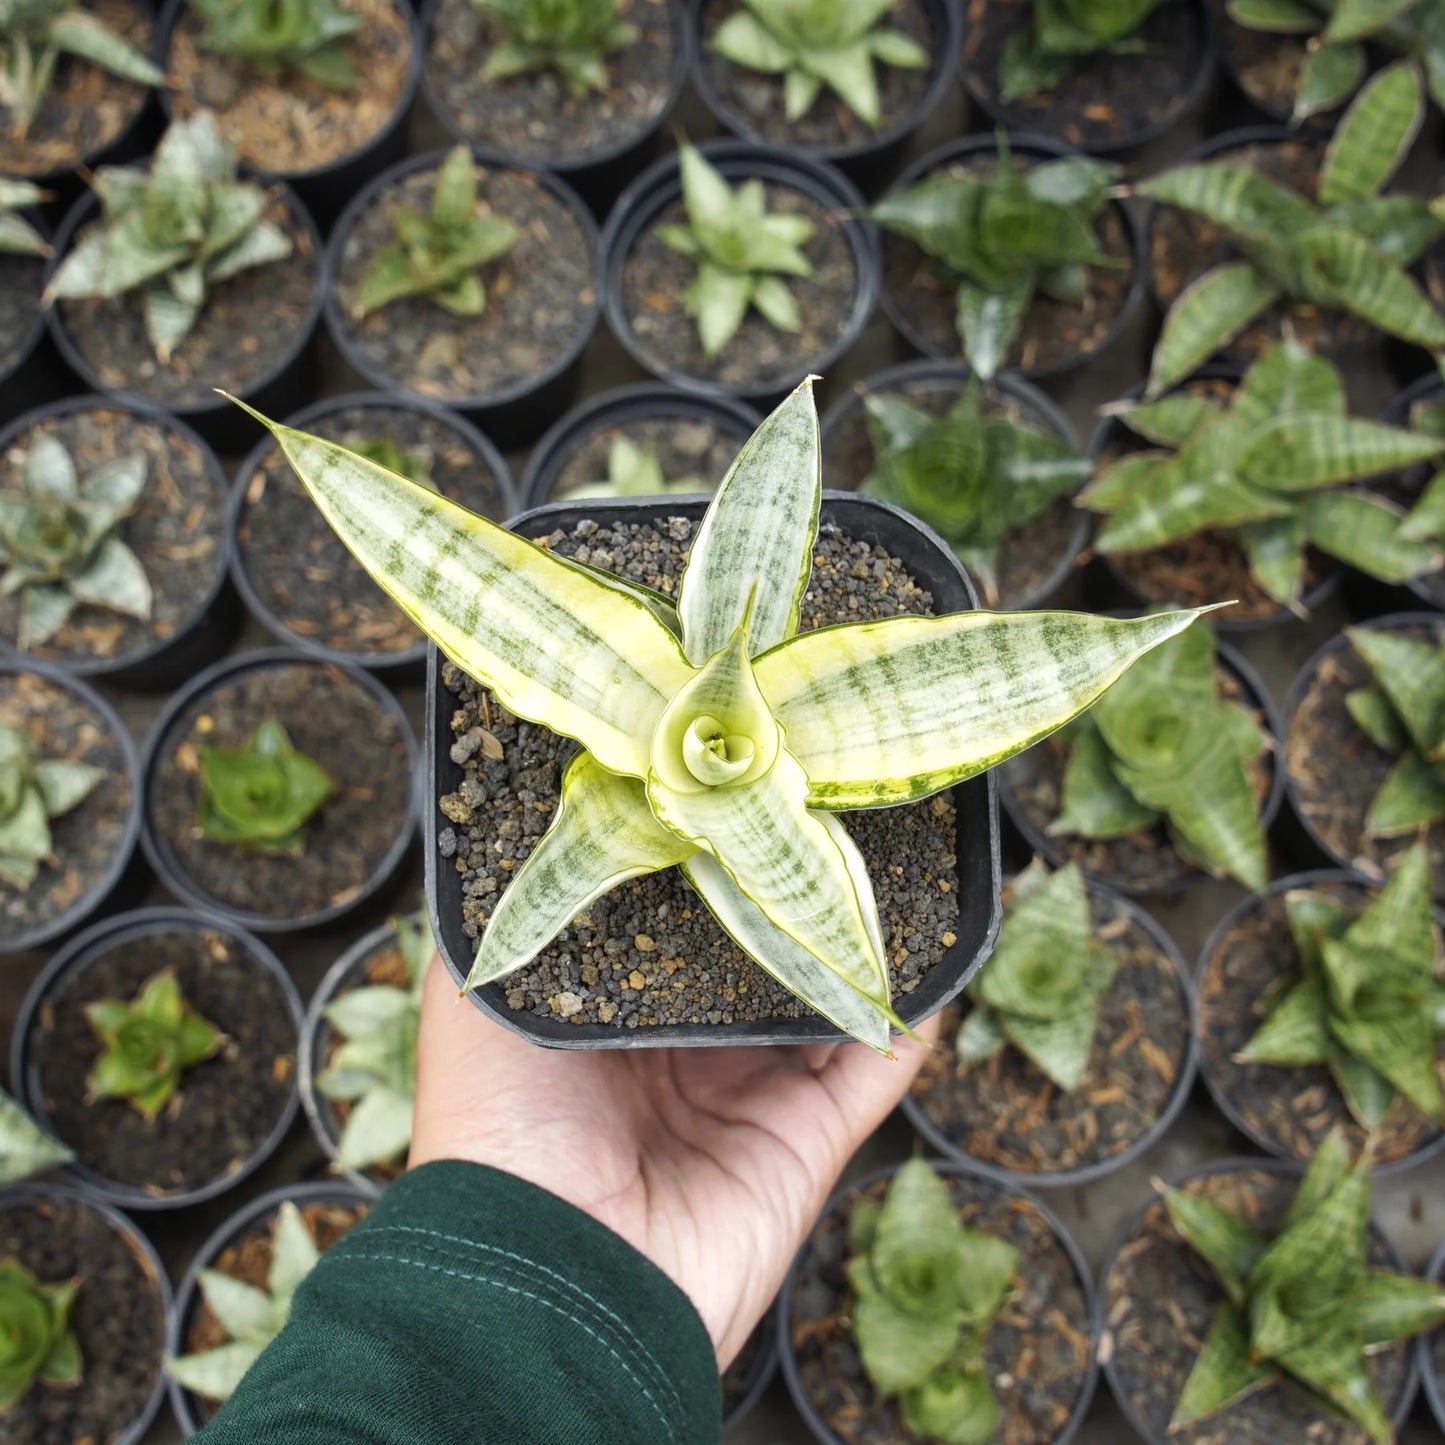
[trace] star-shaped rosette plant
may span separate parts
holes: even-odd
[[[678,866],[728,934],[761,966],[839,1028],[887,1053],[890,1026],[903,1026],[890,1004],[883,933],[865,862],[838,813],[914,802],[980,773],[1049,734],[1094,702],[1136,658],[1190,624],[1198,610],[1124,620],[1065,613],[963,613],[940,617],[905,616],[798,633],[800,605],[809,581],[822,501],[818,425],[810,382],[805,382],[757,429],[722,482],[696,532],[676,600],[565,559],[330,442],[263,420],[330,523],[371,575],[457,665],[493,691],[507,709],[583,744],[564,774],[560,806],[550,829],[515,875],[484,932],[466,988],[479,988],[524,966],[594,899],[629,878]]]

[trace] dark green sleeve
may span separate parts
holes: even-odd
[[[367,1219],[323,1258],[296,1296],[291,1320],[220,1414],[197,1438],[204,1445],[708,1445],[719,1438],[720,1399],[715,1357],[703,1324],[687,1297],[656,1267],[610,1230],[545,1191],[498,1171],[460,1162],[438,1162],[406,1174],[386,1191]]]

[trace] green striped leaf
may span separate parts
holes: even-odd
[[[1235,235],[1273,248],[1316,220],[1314,209],[1301,196],[1244,165],[1227,162],[1209,162],[1179,166],[1138,185],[1135,192],[1147,199],[1188,210]]]
[[[1171,1187],[1164,1190],[1164,1199],[1170,1220],[1181,1239],[1203,1259],[1231,1302],[1242,1307],[1248,1298],[1248,1282],[1257,1262],[1268,1246],[1265,1239],[1227,1209],[1204,1196],[1188,1189]]]
[[[524,966],[590,903],[623,881],[683,862],[696,850],[655,819],[641,781],[606,771],[590,754],[581,751],[572,759],[563,776],[559,808],[551,826],[511,880],[487,926],[465,985],[468,990],[483,986]]]
[[[1431,544],[1412,541],[1402,535],[1403,512],[1384,499],[1361,492],[1347,491],[1309,497],[1305,514],[1305,526],[1310,543],[1352,568],[1397,586],[1438,568],[1442,561],[1441,553]]]
[[[1168,1430],[1175,1432],[1215,1415],[1275,1381],[1278,1373],[1272,1366],[1252,1359],[1247,1324],[1238,1306],[1226,1303],[1219,1307],[1171,1418]]]
[[[1227,0],[1226,11],[1231,20],[1246,28],[1273,33],[1311,35],[1319,30],[1322,16],[1318,10],[1304,0]]]
[[[1100,469],[1078,496],[1077,503],[1099,513],[1110,513],[1120,510],[1143,486],[1157,468],[1172,465],[1173,458],[1168,452],[1149,450],[1129,454],[1110,465]]]
[[[1362,479],[1426,461],[1445,453],[1445,442],[1404,429],[1344,415],[1306,412],[1278,416],[1255,429],[1237,454],[1236,467],[1240,480],[1275,493],[1305,491]]]
[[[1346,1313],[1337,1313],[1321,1321],[1311,1322],[1309,1330],[1290,1348],[1281,1350],[1276,1357],[1283,1369],[1343,1416],[1359,1425],[1376,1445],[1395,1445],[1395,1433],[1387,1412],[1374,1390],[1366,1359],[1361,1348],[1358,1324]]]
[[[1305,291],[1311,300],[1351,312],[1385,332],[1427,348],[1445,348],[1445,322],[1416,282],[1372,243],[1344,226],[1320,225],[1298,236],[1293,244],[1301,267]]]
[[[807,773],[809,805],[829,809],[885,806],[929,795],[995,765],[1045,737],[1094,703],[1137,658],[1181,631],[1211,607],[1128,620],[1059,612],[1004,614],[969,612],[938,619],[904,617],[801,634],[755,660],[757,682],[784,731],[785,745]]]
[[[1274,1003],[1265,1021],[1235,1056],[1238,1063],[1302,1066],[1330,1062],[1339,1050],[1330,1034],[1323,985],[1316,979],[1306,978],[1292,987]]]
[[[1297,412],[1345,413],[1347,404],[1342,378],[1337,368],[1326,359],[1308,351],[1287,335],[1283,341],[1270,347],[1247,370],[1233,394],[1230,410],[1253,425],[1266,422],[1277,416]]]
[[[509,710],[582,742],[606,768],[638,777],[645,775],[650,730],[692,671],[676,639],[635,596],[343,447],[272,422],[238,402],[269,429],[327,521],[371,576],[455,663],[495,692]]]
[[[1366,834],[1372,837],[1403,837],[1411,835],[1445,816],[1445,781],[1420,752],[1411,746],[1403,752],[1381,785],[1370,805],[1365,822]]]
[[[68,1162],[74,1157],[70,1149],[44,1132],[18,1104],[0,1089],[0,1185],[13,1184]]]
[[[1358,40],[1373,36],[1414,4],[1417,0],[1335,0],[1332,13],[1324,32],[1326,39],[1333,41]]]
[[[1344,102],[1355,92],[1365,71],[1366,57],[1362,46],[1350,43],[1330,43],[1316,45],[1308,50],[1300,71],[1292,117],[1295,124],[1333,109]]]
[[[1371,1269],[1351,1301],[1351,1310],[1363,1334],[1366,1351],[1373,1350],[1429,1331],[1445,1323],[1445,1283],[1412,1277],[1385,1270]]]
[[[1218,419],[1221,414],[1220,408],[1204,397],[1178,393],[1152,402],[1125,406],[1109,412],[1142,437],[1159,446],[1179,448],[1202,426]]]
[[[1405,195],[1385,195],[1336,206],[1331,209],[1331,219],[1364,237],[1375,245],[1387,259],[1404,266],[1413,265],[1445,232],[1445,221],[1436,216],[1428,200]]]
[[[1162,813],[1139,802],[1115,776],[1109,749],[1093,719],[1085,715],[1071,730],[1069,755],[1063,781],[1059,813],[1046,829],[1051,836],[1078,836],[1094,839],[1112,839],[1137,833],[1162,820]]]
[[[1412,64],[1401,62],[1379,71],[1365,86],[1340,121],[1326,149],[1320,173],[1318,199],[1326,207],[1362,200],[1378,194],[1394,173],[1413,142],[1423,118],[1424,100],[1419,73]],[[1350,38],[1336,33],[1332,39]]]
[[[1236,529],[1236,538],[1244,550],[1251,575],[1272,599],[1300,615],[1304,615],[1301,600],[1304,579],[1306,532],[1303,516],[1297,512],[1289,516],[1266,519],[1242,524]]]
[[[1346,629],[1352,645],[1373,673],[1377,683],[1399,715],[1416,747],[1427,756],[1440,742],[1445,721],[1442,715],[1442,701],[1445,697],[1445,654],[1434,644],[1395,632],[1358,627]]]
[[[1151,363],[1146,398],[1152,399],[1179,383],[1224,347],[1282,296],[1281,289],[1245,261],[1218,265],[1185,288],[1170,306]]]

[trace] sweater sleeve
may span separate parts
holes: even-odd
[[[290,1321],[199,1439],[202,1445],[706,1445],[719,1439],[720,1397],[715,1356],[702,1322],[686,1296],[654,1265],[614,1233],[548,1192],[494,1169],[453,1161],[431,1163],[403,1176],[378,1200],[367,1219],[325,1255],[296,1295]]]

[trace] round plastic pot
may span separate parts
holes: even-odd
[[[1068,374],[1111,347],[1128,327],[1147,289],[1148,255],[1139,226],[1130,210],[1116,200],[1109,203],[1121,220],[1132,260],[1132,273],[1123,305],[1108,331],[1094,344],[1053,365],[1013,368],[1034,381]],[[899,177],[887,194],[901,193],[932,174],[977,156],[995,157],[998,143],[994,135],[974,135],[943,143],[914,162]],[[940,352],[907,320],[886,282],[882,287],[882,308],[897,333],[916,354],[957,361],[960,354],[957,344],[947,352]],[[1009,131],[1006,138],[1012,154],[1042,161],[1079,156],[1084,153],[1047,137],[1030,132]],[[899,244],[911,244],[898,238]]]
[[[1146,1214],[1158,1202],[1152,1197],[1129,1215],[1113,1236],[1099,1274],[1094,1307],[1094,1330],[1104,1356],[1103,1373],[1120,1411],[1136,1435],[1150,1445],[1175,1445],[1176,1436],[1154,1430],[1136,1412],[1117,1376],[1117,1342],[1108,1319],[1108,1281],[1122,1251],[1135,1236]],[[1304,1166],[1270,1158],[1233,1157],[1211,1161],[1170,1177],[1167,1181],[1171,1187],[1180,1187],[1195,1179],[1216,1174],[1254,1171],[1278,1177],[1301,1179]],[[1414,1351],[1408,1351],[1405,1377],[1398,1397],[1391,1403],[1390,1418],[1397,1429],[1405,1421],[1417,1391],[1419,1377]],[[1391,1268],[1402,1271],[1405,1267],[1392,1242],[1372,1220],[1371,1228],[1374,1238],[1386,1248]],[[1234,1408],[1248,1409],[1247,1402],[1239,1402]],[[1182,1250],[1188,1248],[1181,1242],[1176,1246]]]
[[[810,145],[770,138],[719,92],[707,73],[705,39],[699,34],[692,79],[695,90],[719,126],[741,139],[763,147],[780,147],[789,155],[809,157],[835,165],[870,195],[886,184],[896,170],[911,140],[941,103],[954,81],[960,50],[962,27],[960,8],[946,0],[921,0],[932,32],[929,54],[930,75],[927,89],[912,110],[891,125],[856,142]],[[815,104],[826,105],[836,102],[833,93],[825,87]]]
[[[644,382],[613,388],[588,398],[550,427],[533,449],[520,482],[521,507],[528,510],[554,500],[558,477],[577,450],[599,431],[632,423],[655,421],[710,422],[720,430],[737,433],[739,450],[762,420],[754,409],[732,397],[694,395],[666,385]],[[710,480],[720,484],[722,476]]]
[[[1288,127],[1299,137],[1310,140],[1327,140],[1333,129],[1333,121],[1338,112],[1311,117],[1292,127],[1292,107],[1272,104],[1247,88],[1225,42],[1223,29],[1217,31],[1220,69],[1228,84],[1215,109],[1225,128],[1243,117],[1276,127]],[[1235,25],[1232,20],[1225,18],[1219,22],[1221,27]]]
[[[206,589],[194,597],[174,633],[121,656],[55,659],[52,666],[75,676],[98,679],[118,687],[144,692],[164,690],[219,657],[229,647],[239,621],[238,611],[226,589],[231,543],[230,534],[223,529],[216,539],[218,554],[214,575]],[[200,450],[223,518],[228,489],[224,472],[209,444],[191,427],[153,404],[98,395],[68,397],[24,414],[0,432],[1,456],[28,430],[51,418],[116,407],[148,422],[158,430],[174,432]],[[7,639],[0,647],[11,652],[18,651]]]
[[[371,956],[390,942],[394,932],[389,924],[383,924],[363,935],[329,967],[306,1008],[301,1030],[298,1079],[301,1102],[311,1130],[331,1161],[335,1172],[358,1192],[375,1197],[385,1187],[380,1180],[362,1171],[339,1168],[339,1132],[332,1103],[317,1092],[316,1079],[326,1067],[327,1050],[334,1035],[331,1026],[323,1015],[340,991],[350,983]]]
[[[792,1306],[800,1265],[809,1246],[806,1242],[790,1267],[775,1306],[780,1367],[794,1406],[818,1445],[856,1445],[853,1440],[838,1436],[824,1419],[804,1388],[792,1342]],[[1004,1193],[1024,1200],[1042,1216],[1072,1264],[1087,1307],[1090,1322],[1098,1313],[1093,1280],[1083,1253],[1061,1220],[1047,1205],[1027,1191],[1004,1183],[969,1164],[940,1161],[933,1166],[939,1176],[977,1178]],[[1070,1445],[1082,1428],[1096,1393],[1099,1370],[1097,1325],[1091,1323],[1091,1351],[1087,1371],[1071,1415],[1047,1445]],[[851,1200],[877,1183],[892,1178],[901,1166],[897,1164],[874,1170],[835,1193],[819,1216],[845,1211]]]
[[[1440,1430],[1445,1434],[1445,1379],[1436,1364],[1431,1335],[1425,1335],[1418,1341],[1418,1349],[1420,1360],[1419,1367],[1426,1397]],[[1438,1282],[1445,1282],[1445,1244],[1441,1245],[1428,1267],[1427,1277]]]
[[[444,398],[444,405],[480,426],[500,447],[513,448],[531,441],[567,407],[579,386],[582,354],[594,333],[600,308],[596,300],[584,309],[577,332],[543,371],[486,392]],[[348,322],[334,289],[345,247],[363,213],[379,202],[387,189],[415,171],[437,170],[447,153],[432,151],[411,156],[383,172],[352,197],[333,228],[328,245],[326,271],[328,280],[324,311],[327,331],[346,365],[370,386],[409,406],[435,400],[415,391],[361,355],[350,339]],[[597,227],[590,211],[574,191],[556,177],[474,148],[473,155],[480,166],[528,171],[540,186],[570,211],[587,241],[594,274],[597,266]]]
[[[1044,858],[1053,869],[1062,868],[1069,860],[1056,839],[1035,826],[1019,804],[1016,788],[1005,765],[1000,770],[1000,799],[1009,822],[1030,849]],[[1279,744],[1283,737],[1279,712],[1263,682],[1250,664],[1228,644],[1221,641],[1217,645],[1217,661],[1241,683],[1254,709],[1262,715],[1266,732]],[[1098,880],[1113,892],[1131,897],[1164,897],[1180,894],[1212,878],[1202,869],[1155,884],[1142,884],[1123,879],[1109,878]],[[1284,759],[1281,746],[1277,746],[1273,759],[1273,777],[1261,810],[1261,824],[1267,836],[1279,812],[1286,788]]]
[[[370,653],[332,648],[290,630],[258,594],[250,578],[239,541],[239,530],[246,508],[249,483],[277,445],[267,436],[262,436],[238,468],[229,494],[225,527],[231,579],[247,611],[280,643],[321,660],[376,671],[395,681],[420,680],[428,647],[424,637],[408,648],[394,652]],[[285,425],[308,430],[325,417],[361,408],[398,409],[424,413],[449,427],[495,483],[503,501],[505,517],[519,511],[516,486],[507,463],[494,444],[470,422],[436,402],[410,397],[403,399],[380,392],[362,392],[326,398],[286,418]]]
[[[265,934],[299,933],[322,929],[376,903],[398,879],[415,833],[417,794],[414,786],[408,809],[386,854],[353,898],[292,918],[270,916],[232,907],[200,889],[183,870],[168,840],[155,829],[151,821],[160,759],[172,753],[180,720],[195,700],[251,671],[297,665],[332,668],[345,674],[375,700],[380,710],[395,721],[407,748],[409,770],[415,776],[419,752],[409,717],[392,693],[366,671],[334,662],[330,663],[288,649],[272,648],[247,651],[208,668],[175,694],[160,713],[148,737],[142,756],[142,813],[140,842],[147,861],[166,888],[191,908],[218,915],[251,932]]]
[[[294,332],[285,351],[257,381],[238,394],[266,415],[278,415],[295,409],[296,401],[314,392],[318,379],[311,343],[317,327],[327,286],[322,239],[308,211],[287,187],[277,187],[296,226],[310,238],[316,268],[312,294],[305,319]],[[206,397],[168,408],[169,414],[189,424],[217,453],[232,454],[244,450],[254,438],[255,422],[231,402],[209,392]],[[75,343],[65,325],[60,304],[49,306],[44,313],[50,337],[66,364],[89,389],[125,406],[156,408],[157,403],[142,393],[106,385],[93,365]],[[47,284],[70,249],[79,229],[97,217],[98,205],[93,191],[80,198],[67,214],[57,234],[47,277]]]
[[[1272,881],[1264,895],[1246,897],[1222,917],[1208,935],[1191,978],[1191,1015],[1194,1034],[1193,1047],[1202,1079],[1216,1108],[1245,1138],[1262,1151],[1288,1163],[1298,1162],[1295,1157],[1283,1151],[1275,1140],[1253,1127],[1212,1073],[1203,1052],[1203,1014],[1197,993],[1211,959],[1219,952],[1230,933],[1248,916],[1260,910],[1267,902],[1295,890],[1330,884],[1347,884],[1369,891],[1375,886],[1357,872],[1347,869],[1301,871]],[[1445,1150],[1445,1129],[1410,1154],[1389,1162],[1372,1163],[1373,1176],[1382,1177],[1416,1167]],[[1437,921],[1445,924],[1445,918],[1437,911]]]
[[[1079,1168],[1033,1171],[1011,1170],[965,1153],[932,1119],[911,1091],[903,1096],[902,1109],[911,1126],[931,1150],[950,1161],[1013,1188],[1059,1188],[1088,1184],[1117,1172],[1141,1156],[1167,1133],[1188,1101],[1198,1068],[1198,1050],[1194,1026],[1194,996],[1186,960],[1166,930],[1144,909],[1113,888],[1086,879],[1088,891],[1121,907],[1132,922],[1142,929],[1172,966],[1189,1030],[1185,1051],[1173,1088],[1159,1116],[1142,1136],[1116,1155]]]
[[[1189,120],[1202,108],[1212,89],[1220,46],[1217,27],[1210,6],[1201,0],[1178,0],[1196,13],[1202,42],[1194,59],[1195,67],[1188,84],[1169,113],[1152,121],[1137,125],[1117,140],[1090,144],[1082,147],[1083,153],[1100,157],[1131,158],[1162,137],[1187,127]],[[1006,129],[1021,122],[1016,107],[1003,105],[982,82],[965,56],[960,65],[964,88],[971,102],[985,114],[995,127]],[[1092,57],[1086,54],[1076,57],[1076,65],[1087,67]],[[1139,56],[1140,64],[1148,64],[1147,50]]]
[[[149,1275],[159,1298],[168,1340],[174,1326],[174,1299],[168,1275],[157,1251],[142,1232],[116,1208],[87,1190],[48,1184],[16,1185],[0,1192],[0,1210],[33,1204],[42,1208],[49,1202],[77,1202],[99,1216],[121,1237]],[[155,1381],[145,1404],[135,1418],[127,1422],[113,1422],[117,1432],[107,1437],[106,1445],[140,1445],[155,1419],[167,1392],[167,1380],[162,1370],[157,1368]]]
[[[994,770],[954,787],[959,908],[955,942],[913,991],[893,1001],[904,1021],[913,1026],[946,1005],[963,989],[991,953],[1000,923],[1001,852]],[[504,980],[466,994],[479,1009],[521,1036],[543,1046],[582,1049],[844,1042],[848,1037],[820,1015],[707,1025],[667,1024],[626,1030],[602,1024],[577,1025],[508,1008]],[[464,773],[449,757],[454,700],[440,681],[440,657],[434,647],[429,654],[427,697],[427,780],[425,846],[426,891],[433,932],[443,961],[460,986],[470,969],[477,944],[462,931],[462,878],[437,852],[438,798],[457,789]],[[977,600],[962,567],[934,534],[899,509],[875,500],[825,490],[821,521],[836,524],[850,536],[886,547],[932,595],[938,615],[975,609]],[[586,520],[657,525],[678,516],[700,521],[708,499],[662,498],[577,504],[555,503],[523,513],[510,524],[518,534],[535,539]]]
[[[1142,593],[1124,574],[1111,556],[1096,552],[1096,565],[1104,580],[1104,605],[1111,608],[1146,609],[1160,604]],[[1287,609],[1282,607],[1272,614],[1254,617],[1235,617],[1231,609],[1212,614],[1209,623],[1218,634],[1244,635],[1265,632],[1300,620]],[[1303,592],[1300,600],[1305,613],[1312,614],[1339,590],[1343,569],[1342,565],[1329,558],[1329,570],[1317,583]],[[1090,439],[1088,450],[1097,463],[1102,460],[1109,446],[1129,430],[1117,416],[1102,415]],[[1223,362],[1207,363],[1194,373],[1190,380],[1221,380],[1238,383],[1242,375],[1241,367]],[[1143,398],[1144,384],[1139,382],[1125,394],[1125,400],[1136,401]]]
[[[1302,805],[1295,779],[1286,773],[1287,755],[1283,744],[1300,703],[1326,658],[1351,646],[1348,635],[1342,631],[1323,644],[1305,663],[1291,681],[1282,708],[1283,731],[1277,733],[1282,745],[1277,763],[1280,772],[1286,774],[1286,792],[1295,829],[1315,857],[1324,859],[1334,868],[1363,879],[1353,860],[1334,849],[1317,829]],[[1402,612],[1370,619],[1371,630],[1391,630],[1409,627],[1432,628],[1438,636],[1445,627],[1445,616],[1437,612]]]
[[[722,1421],[723,1435],[752,1413],[773,1381],[778,1369],[779,1357],[775,1306],[771,1306],[756,1328],[760,1336],[758,1349],[747,1373],[745,1387],[732,1410],[724,1414]]]
[[[456,141],[484,151],[520,169],[541,168],[564,179],[600,217],[616,196],[658,149],[662,128],[674,112],[693,65],[695,42],[691,0],[667,0],[673,49],[672,62],[664,103],[653,116],[632,132],[587,150],[562,156],[516,153],[464,132],[454,114],[438,97],[425,64],[422,69],[421,92],[427,108]],[[439,0],[420,0],[424,58],[428,51]]]
[[[26,326],[13,362],[8,368],[0,368],[0,427],[16,416],[43,404],[67,389],[68,380],[47,335],[44,314],[39,305],[37,296],[35,309]],[[49,243],[51,230],[37,211],[24,211],[21,216]]]
[[[904,392],[916,384],[950,387],[962,392],[973,377],[967,362],[924,358],[892,365],[868,376],[851,391],[839,397],[822,417],[820,431],[825,455],[829,440],[843,423],[862,407],[863,397],[871,393]],[[999,372],[986,387],[1019,405],[1050,432],[1070,446],[1078,447],[1077,435],[1065,412],[1049,397],[1015,372]],[[1075,516],[1068,545],[1044,581],[1006,609],[1020,611],[1038,608],[1061,591],[1073,575],[1090,538],[1092,523],[1090,514],[1080,507]]]
[[[140,831],[142,777],[136,749],[126,726],[112,706],[88,684],[53,664],[12,657],[0,657],[0,675],[36,674],[76,697],[98,718],[120,747],[131,786],[131,797],[114,857],[97,883],[53,919],[20,933],[0,937],[0,957],[44,946],[84,922],[102,907],[121,883],[131,863]]]
[[[314,1205],[367,1206],[372,1198],[341,1183],[318,1182],[287,1185],[271,1191],[241,1207],[220,1225],[201,1246],[178,1286],[167,1335],[166,1350],[167,1358],[179,1358],[187,1352],[187,1336],[202,1302],[198,1275],[212,1264],[223,1251],[258,1229],[267,1227],[283,1203],[290,1202],[303,1210]],[[163,1381],[184,1437],[191,1438],[211,1417],[215,1409],[168,1377]]]
[[[15,1096],[49,1133],[57,1132],[44,1106],[40,1074],[30,1043],[41,1013],[60,984],[119,946],[157,934],[207,931],[224,933],[241,945],[253,965],[269,976],[281,993],[299,1039],[302,1021],[302,1003],[288,972],[271,951],[237,925],[219,916],[171,907],[139,909],[100,921],[72,940],[53,957],[25,995],[12,1036],[12,1083]],[[294,1084],[270,1133],[238,1167],[191,1189],[156,1195],[132,1185],[113,1180],[77,1160],[66,1168],[94,1192],[128,1210],[149,1212],[183,1208],[210,1200],[238,1186],[271,1157],[289,1130],[298,1109],[297,1091]]]
[[[707,142],[698,148],[731,185],[753,178],[799,192],[837,217],[852,254],[856,280],[852,310],[842,335],[820,355],[798,358],[796,369],[781,377],[729,386],[713,380],[670,369],[656,360],[639,343],[627,317],[620,284],[623,267],[634,246],[667,207],[682,198],[681,177],[677,155],[666,155],[647,169],[619,196],[602,232],[602,301],[609,329],[638,366],[673,386],[705,395],[739,397],[764,407],[777,403],[810,373],[827,374],[857,341],[875,309],[880,283],[880,255],[875,228],[860,217],[866,203],[851,181],[834,167],[801,156],[745,141]]]

